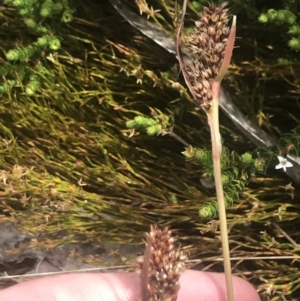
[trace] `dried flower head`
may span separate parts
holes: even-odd
[[[212,82],[217,76],[220,70],[224,58],[230,30],[227,24],[229,19],[228,10],[223,6],[218,6],[214,4],[210,4],[209,7],[205,7],[200,16],[200,20],[196,21],[193,32],[184,40],[184,45],[191,54],[192,58],[187,64],[183,64],[182,68],[189,87],[196,100],[199,101],[203,108],[207,110],[210,106],[210,103],[213,97],[212,92]],[[181,44],[180,37],[179,36],[177,41],[179,50]],[[179,34],[180,36],[182,24],[179,29]]]
[[[180,249],[175,248],[174,243],[174,238],[171,237],[171,231],[167,228],[161,230],[156,226],[151,226],[151,231],[146,236],[146,248],[144,256],[138,263],[141,269],[141,287],[142,301],[176,301],[179,288],[179,279],[184,269],[185,265],[186,257]]]

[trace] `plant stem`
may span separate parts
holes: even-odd
[[[228,301],[234,301],[232,277],[230,257],[229,246],[227,223],[225,204],[221,173],[221,148],[222,150],[221,139],[219,129],[219,98],[220,82],[213,82],[212,86],[213,94],[213,98],[210,109],[207,113],[208,121],[210,129],[212,145],[213,162],[214,170],[214,175],[216,191],[218,203],[218,208],[220,224],[220,228],[222,247],[225,274],[227,291],[227,295]]]

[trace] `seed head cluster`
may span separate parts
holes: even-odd
[[[167,228],[161,230],[156,226],[151,226],[151,231],[146,236],[147,239],[146,244],[146,249],[144,258],[138,261],[138,263],[141,269],[141,281],[142,285],[145,285],[146,297],[143,297],[143,300],[152,301],[176,301],[179,288],[179,278],[183,271],[185,266],[186,257],[180,249],[174,247],[174,238],[171,237],[171,231]],[[145,279],[147,279],[147,283],[142,284]],[[147,273],[147,275],[142,275],[143,273]],[[148,256],[147,255],[147,250],[149,251]]]
[[[192,55],[192,61],[185,66],[187,75],[195,94],[197,95],[197,98],[201,100],[201,104],[209,106],[212,99],[211,84],[212,80],[216,77],[223,61],[230,29],[227,25],[229,19],[228,10],[222,6],[217,6],[211,3],[208,8],[206,6],[200,15],[200,20],[195,22],[194,31],[186,39],[184,43],[185,45]]]

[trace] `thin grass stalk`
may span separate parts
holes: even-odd
[[[215,185],[218,203],[218,209],[219,215],[222,250],[224,261],[224,268],[226,281],[227,297],[229,301],[234,301],[231,265],[229,245],[226,211],[225,201],[222,181],[221,158],[222,146],[219,125],[219,105],[220,85],[223,78],[226,73],[231,60],[232,52],[233,50],[236,32],[236,17],[234,16],[230,33],[229,35],[223,62],[222,62],[219,73],[212,83],[212,91],[213,99],[211,103],[211,107],[209,111],[206,111],[210,130],[212,147],[213,161]]]
[[[224,267],[226,282],[227,293],[227,297],[229,301],[234,301],[232,277],[230,255],[227,223],[225,203],[223,187],[222,181],[221,162],[221,154],[222,148],[220,135],[219,128],[219,94],[220,82],[216,82],[212,84],[213,95],[213,99],[211,105],[211,109],[207,113],[208,123],[210,128],[212,148],[213,160],[214,175],[216,191],[218,203],[218,207],[220,226],[222,249],[224,263]]]

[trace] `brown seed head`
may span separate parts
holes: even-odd
[[[217,76],[221,65],[224,58],[225,50],[230,29],[227,25],[229,17],[228,14],[228,10],[222,6],[217,6],[214,4],[210,4],[209,7],[205,7],[200,16],[200,20],[196,21],[193,33],[186,38],[185,45],[193,56],[192,62],[186,65],[187,73],[192,87],[198,98],[202,100],[202,105],[207,107],[212,100],[211,85],[212,80]]]
[[[146,249],[144,259],[143,261],[139,260],[138,263],[141,269],[142,301],[176,301],[179,288],[179,278],[185,267],[186,257],[180,249],[175,248],[174,244],[174,240],[171,236],[171,231],[167,228],[161,230],[156,226],[151,226],[151,230],[147,237]],[[145,272],[144,266],[148,266]],[[146,271],[147,275],[143,275]],[[144,282],[146,278],[147,283]]]

